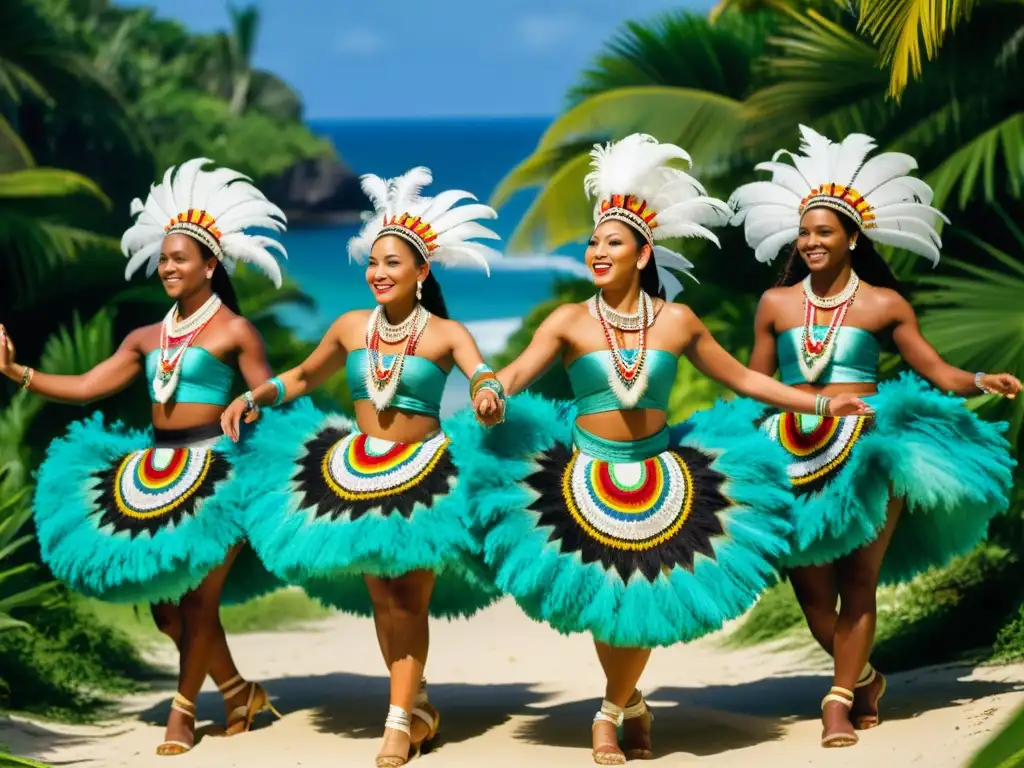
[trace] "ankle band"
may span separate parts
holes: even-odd
[[[602,721],[613,723],[616,727],[621,726],[624,719],[624,709],[607,700],[603,700],[600,711],[595,716],[594,723]]]
[[[385,724],[385,728],[389,728],[393,730],[399,731],[411,736],[411,714],[399,706],[391,705],[389,709]]]
[[[856,683],[856,687],[862,687],[871,683],[875,679],[876,671],[868,661],[863,669],[861,674]]]

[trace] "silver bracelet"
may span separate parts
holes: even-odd
[[[815,415],[819,417],[828,417],[830,414],[830,405],[832,398],[826,397],[819,394],[815,396]]]
[[[974,384],[976,388],[980,391],[985,394],[992,394],[994,391],[984,386],[981,382],[982,377],[986,375],[985,373],[981,372],[977,372],[974,376]]]
[[[259,413],[259,406],[255,401],[251,391],[246,391],[241,396],[246,406],[243,416],[252,412]]]

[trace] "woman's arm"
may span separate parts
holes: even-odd
[[[564,331],[578,313],[578,307],[574,305],[564,305],[554,310],[537,328],[529,345],[518,357],[499,372],[497,376],[504,388],[505,394],[509,397],[526,389],[551,366],[562,350],[565,343]]]
[[[713,337],[701,320],[688,307],[681,307],[688,314],[683,323],[686,335],[689,340],[684,352],[697,369],[735,392],[782,410],[801,413],[815,414],[818,401],[817,396],[785,385],[767,375],[746,368],[726,351]],[[870,414],[872,410],[860,399],[850,395],[840,395],[830,399],[827,415],[838,416]]]
[[[951,392],[963,397],[976,396],[984,391],[975,383],[975,375],[946,363],[928,341],[921,334],[916,314],[910,304],[904,298],[894,294],[892,299],[895,309],[896,323],[893,330],[893,340],[904,359],[910,367],[942,391]],[[980,383],[986,390],[1012,398],[1021,390],[1021,382],[1011,374],[986,374],[981,377]]]
[[[78,375],[60,375],[43,373],[14,362],[15,349],[4,328],[0,325],[0,373],[19,384],[28,383],[27,389],[32,392],[48,399],[68,403],[85,404],[108,397],[127,388],[143,370],[142,356],[139,342],[142,331],[136,330],[127,336],[114,354],[85,373]]]
[[[481,366],[487,373],[488,378],[492,376],[486,367],[476,341],[466,328],[458,323],[451,321],[452,354],[456,365],[470,382],[471,389],[474,379],[480,372]],[[472,405],[480,422],[489,427],[499,422],[503,416],[503,405],[502,398],[495,390],[485,387],[480,387],[473,398]]]
[[[764,294],[759,302],[754,322],[754,346],[748,366],[750,370],[769,376],[773,376],[778,367],[775,332],[774,331],[774,297],[771,290]]]
[[[274,375],[267,358],[265,345],[261,336],[252,323],[241,317],[234,319],[236,327],[232,329],[238,339],[238,350],[237,363],[239,371],[247,386],[251,389],[257,388]]]

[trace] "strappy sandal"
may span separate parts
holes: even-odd
[[[416,753],[427,750],[437,736],[441,720],[440,712],[429,702],[426,687],[426,680],[422,679],[420,688],[415,698],[411,715],[419,719],[428,726],[428,734],[420,741],[411,743],[411,752]]]
[[[192,750],[194,745],[180,741],[174,740],[166,740],[157,747],[156,752],[157,756],[176,756],[184,754]],[[196,713],[194,704],[176,692],[171,704],[171,709],[192,718],[194,728]]]
[[[835,731],[830,733],[823,733],[821,746],[827,748],[833,748],[853,746],[859,742],[859,736],[855,733],[848,733],[840,731]],[[821,707],[823,712],[827,704],[833,702],[842,704],[848,710],[852,707],[854,696],[853,692],[842,687],[834,686],[822,701]]]
[[[887,690],[887,682],[885,677],[872,668],[869,674],[863,681],[859,681],[854,689],[858,691],[874,684],[879,681],[877,693],[869,703],[869,712],[851,715],[851,720],[856,730],[865,730],[873,728],[880,724],[879,705],[880,700]]]
[[[623,711],[623,721],[635,720],[646,716],[648,728],[647,734],[650,735],[650,729],[655,715],[649,708],[641,692],[637,691],[639,698],[637,703],[627,706]],[[624,745],[623,751],[627,760],[654,760],[653,750],[646,747],[629,747]],[[623,741],[625,742],[625,735]]]
[[[385,729],[390,729],[404,733],[411,738],[411,714],[402,708],[391,704],[385,724]],[[388,755],[376,756],[376,768],[400,768],[408,763],[414,753],[411,743],[408,756]]]
[[[269,711],[279,719],[283,716],[272,704],[266,691],[261,685],[244,681],[241,675],[237,675],[219,687],[226,702],[249,687],[249,695],[246,705],[235,707],[228,716],[227,725],[221,735],[227,737],[247,732],[251,729],[255,716],[265,711]]]
[[[626,757],[616,741],[615,745],[607,744],[591,751],[594,764],[610,766],[626,764]],[[600,711],[594,717],[592,728],[601,722],[607,722],[612,724],[617,728],[622,725],[624,718],[624,709],[607,700],[603,700]]]

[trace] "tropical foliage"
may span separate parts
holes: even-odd
[[[907,281],[924,332],[946,360],[969,370],[1008,371],[1024,377],[1024,315],[1019,298],[1024,288],[1024,235],[1018,223],[1024,213],[1024,91],[1019,86],[1024,34],[1024,3],[990,0],[938,3],[898,0],[724,0],[706,17],[683,11],[625,25],[569,92],[565,112],[552,123],[533,152],[506,176],[490,201],[499,207],[520,189],[537,189],[537,197],[510,240],[511,251],[528,252],[580,244],[592,229],[592,209],[581,193],[592,145],[639,131],[683,146],[694,159],[693,173],[716,195],[725,199],[737,185],[758,178],[752,167],[782,147],[795,149],[801,122],[837,140],[854,131],[873,135],[882,149],[911,153],[954,224],[946,228],[944,260],[934,271],[907,253],[885,251],[898,275]],[[944,654],[995,643],[1004,656],[1024,647],[1017,607],[1021,602],[1018,557],[1024,543],[1020,498],[1011,515],[993,525],[995,544],[899,596],[906,611],[892,625],[893,636],[880,638],[894,665],[920,660],[920,643],[937,627],[970,625],[978,629]],[[744,360],[751,347],[753,307],[774,275],[752,259],[738,228],[720,232],[722,250],[703,242],[679,244],[696,265],[701,284],[683,295],[728,349]],[[800,624],[787,587],[756,607],[745,637],[759,640]],[[681,419],[723,393],[683,362],[673,391],[670,416]],[[979,398],[969,403],[987,418],[1008,419],[1016,446],[1024,434],[1024,402]],[[979,610],[963,597],[980,590],[1007,597]],[[889,353],[882,371],[891,376],[903,366],[897,355]],[[525,338],[540,318],[526,318]]]

